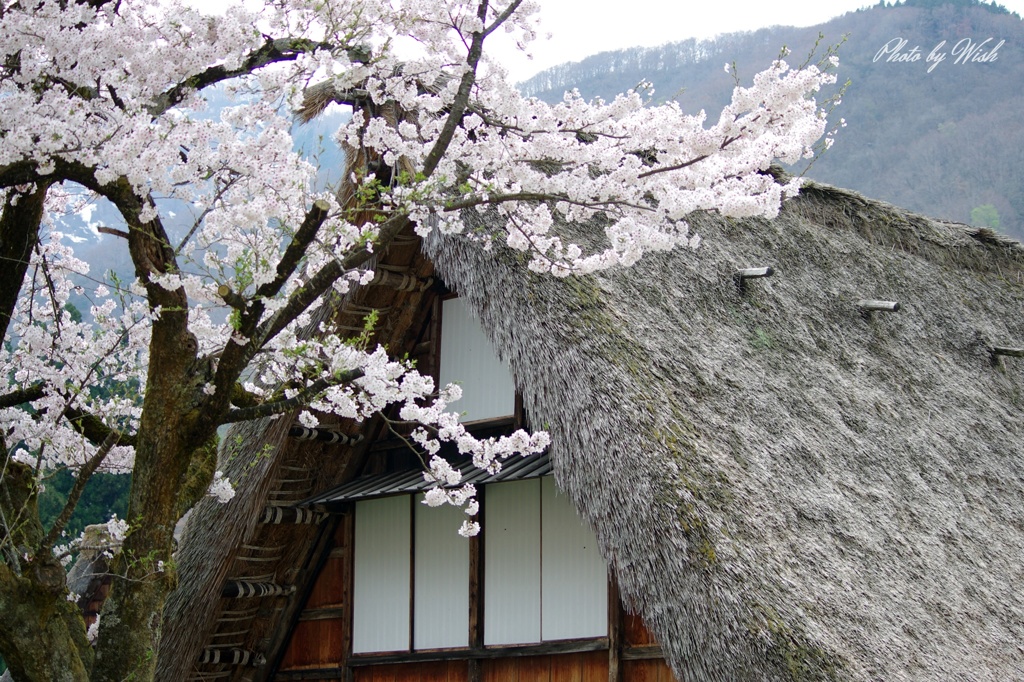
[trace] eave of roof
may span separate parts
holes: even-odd
[[[329,507],[344,503],[403,494],[421,493],[435,486],[426,480],[422,469],[410,469],[381,475],[363,476],[304,502],[301,506],[324,505]],[[505,462],[499,472],[491,474],[474,466],[469,458],[456,465],[462,476],[461,484],[473,484],[479,486],[494,483],[520,480],[552,474],[552,467],[548,453],[540,455],[510,459]]]

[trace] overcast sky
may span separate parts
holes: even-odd
[[[524,80],[542,69],[569,61],[577,61],[599,52],[638,46],[654,46],[693,37],[706,38],[725,33],[753,30],[771,25],[812,26],[862,7],[877,4],[877,0],[745,0],[714,0],[699,2],[695,0],[553,0],[539,0],[541,5],[542,36],[530,46],[534,59],[529,61],[509,44],[493,46],[492,54],[499,57],[514,81]],[[1024,0],[1007,0],[998,4],[1024,16]],[[550,41],[543,38],[545,31],[554,34]],[[505,37],[498,32],[492,38]]]

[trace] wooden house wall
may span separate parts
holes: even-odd
[[[355,669],[353,676],[353,682],[468,682],[468,665],[466,661],[437,661],[427,662],[371,666]]]
[[[480,682],[608,682],[608,654],[602,650],[592,652],[507,658],[480,661]],[[467,661],[440,661],[431,662],[370,666],[355,669],[353,682],[469,682],[469,665]]]
[[[609,663],[607,651],[590,652],[489,660],[481,662],[481,682],[608,682],[609,676],[608,671]]]
[[[299,619],[292,631],[285,653],[278,666],[277,680],[308,679],[365,682],[470,682],[470,665],[478,669],[472,679],[491,682],[674,682],[672,672],[661,656],[660,647],[639,616],[615,609],[620,620],[621,648],[618,680],[610,680],[608,650],[486,659],[472,663],[464,659],[353,666],[347,678],[344,657],[350,643],[346,639],[346,604],[351,583],[345,567],[349,566],[353,525],[350,515],[338,524],[333,547],[325,559]]]
[[[653,634],[648,630],[643,620],[639,615],[624,613],[622,615],[622,622],[623,642],[626,647],[643,647],[658,646],[657,641]]]
[[[666,662],[662,659],[648,659],[644,660],[627,660],[620,663],[623,682],[675,682],[675,677]]]
[[[351,517],[346,517],[338,524],[334,537],[334,545],[323,564],[308,596],[303,610],[289,637],[283,657],[278,667],[278,671],[339,668],[348,645],[345,635],[347,597],[350,584],[347,568],[351,549]]]
[[[594,652],[488,660],[480,663],[480,682],[608,682],[608,658],[606,652]],[[468,664],[464,661],[441,661],[433,662],[371,666],[355,669],[353,682],[468,682]],[[676,682],[664,660],[637,660],[622,662],[622,682]]]

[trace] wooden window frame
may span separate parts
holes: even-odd
[[[415,609],[415,524],[416,494],[408,494],[410,501],[410,573],[409,624],[408,649],[383,652],[353,653],[351,644],[354,624],[354,612],[350,607],[345,614],[346,648],[343,657],[345,667],[352,668],[385,664],[453,660],[479,661],[487,659],[599,651],[604,650],[615,651],[617,647],[612,645],[621,629],[621,618],[617,592],[609,578],[608,617],[605,636],[534,642],[511,645],[484,645],[485,564],[483,534],[469,538],[469,621],[468,646],[433,649],[414,649]],[[358,549],[355,545],[354,531],[355,501],[349,515],[354,519],[345,531],[354,533],[351,539],[352,551],[347,554],[347,590],[349,595],[354,595],[354,558]],[[479,521],[485,524],[487,484],[477,490],[480,504]]]

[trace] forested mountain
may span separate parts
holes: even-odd
[[[564,90],[576,87],[585,97],[610,97],[646,79],[656,84],[656,98],[677,99],[685,111],[712,110],[728,101],[734,82],[722,66],[735,61],[741,79],[746,81],[778,54],[784,44],[792,50],[790,63],[801,63],[822,33],[824,45],[848,38],[840,49],[840,81],[851,82],[834,118],[844,117],[849,125],[838,133],[834,147],[814,163],[807,174],[815,179],[845,187],[933,216],[967,222],[990,225],[1024,239],[1024,70],[1024,20],[1003,8],[970,0],[909,0],[899,5],[881,3],[811,28],[774,27],[752,32],[729,34],[700,42],[692,39],[653,48],[640,48],[599,54],[582,61],[549,69],[522,84],[524,91],[550,101],[560,99]]]

